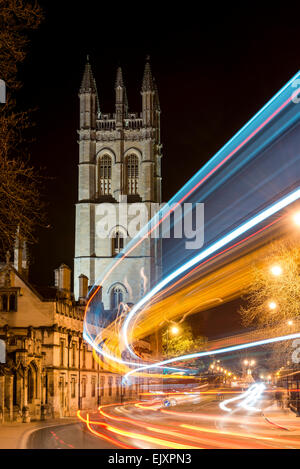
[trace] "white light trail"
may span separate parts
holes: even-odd
[[[238,405],[238,407],[242,407],[246,410],[253,412],[254,411],[259,411],[261,410],[255,407],[254,406],[261,397],[266,387],[263,383],[256,383],[249,387],[247,391],[243,393],[236,397],[226,400],[218,405],[223,410],[227,412],[233,412],[233,409],[228,407],[228,404],[238,401],[242,401]]]

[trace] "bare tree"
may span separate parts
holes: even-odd
[[[18,226],[21,235],[29,242],[35,241],[34,228],[43,222],[43,212],[40,201],[40,190],[41,178],[29,162],[29,158],[24,131],[32,125],[30,111],[20,111],[16,104],[16,93],[22,85],[18,78],[18,67],[25,60],[29,44],[28,33],[39,26],[43,18],[42,10],[37,3],[25,0],[0,0],[0,78],[5,81],[7,88],[6,104],[0,105],[0,249],[2,256],[4,250],[11,249],[15,239],[16,232]]]
[[[265,329],[266,336],[285,335],[293,332],[299,327],[300,313],[300,247],[299,240],[295,238],[291,238],[288,240],[280,240],[271,244],[262,263],[253,266],[252,279],[249,291],[246,298],[247,302],[246,306],[239,310],[245,326],[253,325],[260,329]],[[288,362],[291,351],[291,343],[288,341],[273,346],[273,357],[277,366],[278,362],[283,363]]]

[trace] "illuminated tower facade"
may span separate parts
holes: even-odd
[[[104,114],[100,106],[96,84],[89,61],[86,64],[79,94],[80,105],[79,164],[78,201],[76,205],[76,229],[74,271],[74,291],[76,299],[80,297],[80,282],[87,277],[90,286],[96,283],[101,276],[116,260],[116,256],[131,239],[127,227],[118,222],[121,203],[124,211],[124,196],[128,202],[126,207],[129,222],[132,204],[141,203],[145,205],[150,213],[150,205],[161,202],[161,170],[160,107],[157,89],[152,73],[150,64],[147,58],[141,87],[142,113],[129,112],[126,89],[121,68],[117,70],[115,85],[115,112],[111,114]],[[120,302],[135,303],[157,282],[161,274],[161,246],[158,240],[148,239],[132,252],[112,273],[102,287],[102,299],[105,311],[115,309]],[[111,229],[109,237],[105,238],[98,235],[99,213],[106,203],[112,204],[116,211],[118,221]]]

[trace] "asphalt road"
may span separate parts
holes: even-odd
[[[124,447],[150,449],[175,448],[179,449],[190,448],[213,449],[225,448],[236,449],[300,449],[300,419],[287,417],[285,421],[281,414],[280,420],[272,417],[275,422],[281,422],[279,426],[269,421],[261,413],[249,412],[240,409],[233,404],[232,412],[224,412],[219,406],[220,402],[211,398],[200,401],[187,401],[166,409],[153,400],[153,405],[143,402],[139,405],[133,404],[125,404],[121,406],[103,406],[104,415],[97,413],[90,415],[89,428],[82,423],[39,429],[30,435],[27,447],[33,449],[115,449]],[[116,444],[105,440],[112,439]],[[98,436],[91,433],[93,430]],[[225,399],[232,397],[227,395]]]
[[[116,447],[94,436],[80,423],[63,425],[55,427],[44,428],[34,431],[29,438],[27,444],[27,449],[106,449],[112,449]]]

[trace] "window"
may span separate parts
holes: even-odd
[[[123,235],[121,232],[117,231],[114,236],[112,240],[113,244],[113,255],[116,255],[121,252],[124,246],[124,240]]]
[[[111,159],[108,155],[104,155],[100,160],[99,165],[99,192],[102,196],[103,195],[111,194]]]
[[[110,377],[108,379],[108,395],[111,396],[112,396],[112,383],[113,379],[114,378]]]
[[[92,377],[92,381],[91,385],[92,383],[91,393],[91,397],[95,397],[96,393],[96,378],[94,377]]]
[[[64,364],[64,340],[60,340],[60,366],[63,366]]]
[[[17,310],[17,294],[15,293],[10,293],[8,294],[2,294],[0,298],[0,310],[3,312],[16,312]]]
[[[101,396],[104,396],[105,384],[105,377],[103,376],[101,376],[100,381],[100,388]]]
[[[72,344],[72,367],[76,367],[76,344],[74,341]]]
[[[82,397],[85,398],[86,396],[86,380],[85,376],[82,380]]]
[[[128,187],[127,185],[128,194],[136,194],[138,193],[138,189],[139,167],[139,161],[137,156],[135,155],[129,155],[127,159],[127,181]]]
[[[86,366],[86,347],[84,344],[83,349],[83,354],[82,367],[85,368]]]
[[[118,398],[119,394],[120,380],[119,378],[116,378],[116,395]]]
[[[111,309],[117,309],[120,303],[122,303],[124,299],[123,296],[123,292],[121,288],[117,286],[113,288],[111,295]]]
[[[72,377],[71,380],[71,398],[75,398],[76,396],[76,381],[75,377]]]

